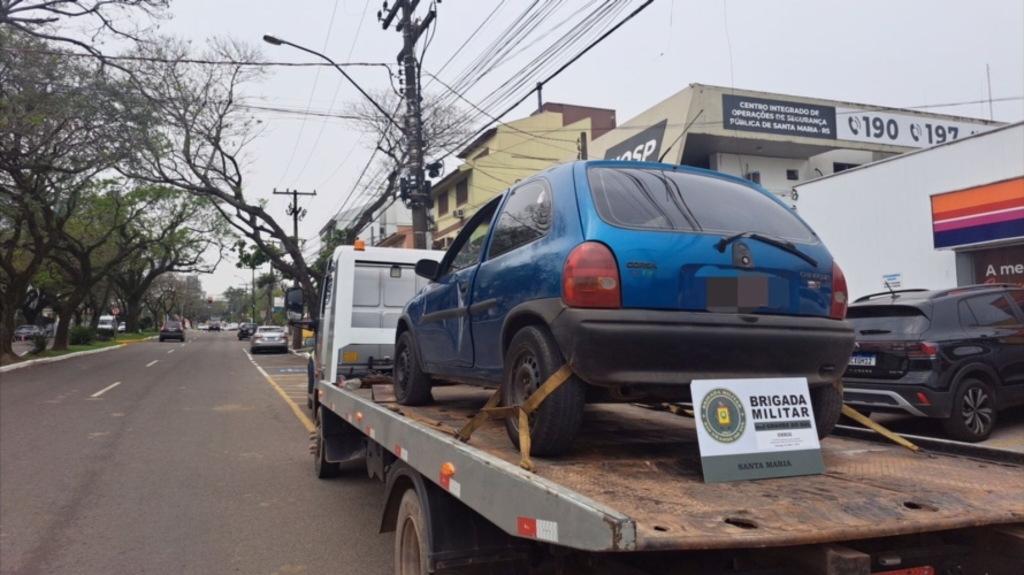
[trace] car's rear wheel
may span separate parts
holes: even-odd
[[[980,380],[972,378],[966,378],[960,384],[954,397],[952,413],[951,417],[943,421],[944,428],[949,435],[955,439],[967,442],[979,442],[989,438],[997,420],[996,398],[991,386]]]
[[[529,326],[516,333],[505,356],[502,392],[502,406],[520,405],[557,371],[565,362],[551,334],[547,329],[537,326]],[[585,384],[573,375],[547,398],[529,418],[531,453],[538,455],[555,455],[567,451],[571,446],[581,426],[585,402]],[[519,448],[519,420],[515,417],[505,419],[507,433],[515,446]]]
[[[394,391],[399,404],[412,406],[428,404],[432,399],[430,376],[422,371],[416,354],[415,343],[411,332],[406,331],[399,338],[396,345],[396,357],[394,371]]]
[[[843,405],[843,395],[839,388],[831,383],[810,389],[810,394],[817,432],[819,440],[828,436],[834,429],[840,419]]]

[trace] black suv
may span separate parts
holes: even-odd
[[[257,328],[257,324],[253,323],[243,323],[239,325],[237,333],[237,338],[240,340],[244,339],[249,338],[254,334]]]
[[[186,338],[182,323],[178,321],[168,321],[163,324],[159,333],[159,341],[162,342],[168,339],[175,339],[184,342]]]
[[[907,413],[918,416],[941,418],[948,434],[955,439],[972,442],[982,441],[989,436],[996,422],[998,410],[1024,403],[1024,289],[1008,284],[989,284],[941,290],[896,290],[858,298],[848,309],[847,319],[857,330],[857,343],[843,378],[845,403],[862,412]]]

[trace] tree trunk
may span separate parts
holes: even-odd
[[[68,339],[70,323],[72,314],[68,313],[62,313],[59,319],[52,349],[55,351],[66,351],[68,348]],[[76,310],[76,316],[81,305],[85,299],[87,294],[73,294],[64,302],[63,309]],[[98,314],[94,314],[94,318],[98,323]]]
[[[128,296],[125,301],[125,310],[122,310],[127,323],[126,328],[126,333],[136,333],[139,329],[139,325],[142,308],[141,300],[141,296]]]
[[[16,328],[16,319],[15,315],[17,307],[17,293],[13,290],[9,293],[4,293],[0,302],[0,357],[6,357],[11,358],[15,357],[13,350],[13,335]]]

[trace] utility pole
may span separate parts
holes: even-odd
[[[398,61],[404,68],[404,87],[403,92],[406,108],[404,121],[407,153],[406,175],[401,186],[401,197],[406,201],[412,212],[414,248],[427,249],[428,213],[431,202],[429,184],[426,180],[424,168],[424,146],[422,134],[422,120],[421,95],[419,83],[418,63],[415,54],[416,43],[437,14],[432,8],[420,22],[414,22],[413,14],[420,0],[397,0],[389,10],[385,2],[384,10],[388,14],[378,13],[384,29],[388,29],[400,10],[401,15],[396,29],[403,34],[403,48],[398,57]]]
[[[286,213],[293,218],[293,236],[295,240],[297,249],[302,249],[299,245],[298,225],[298,221],[304,218],[308,210],[299,208],[298,203],[298,196],[316,196],[315,189],[312,193],[306,192],[299,192],[296,190],[291,190],[277,191],[275,187],[273,195],[292,195],[292,203],[289,204]]]

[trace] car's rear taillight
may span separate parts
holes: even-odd
[[[585,242],[576,247],[569,255],[564,266],[562,282],[564,303],[570,307],[593,308],[621,308],[621,291],[617,263],[611,250],[603,244],[595,242]]]
[[[912,359],[935,359],[938,353],[938,349],[936,345],[931,343],[926,343],[918,342],[916,343],[908,344],[906,348],[907,356]]]
[[[848,303],[848,298],[847,283],[844,275],[837,263],[833,259],[832,273],[833,277],[832,288],[832,299],[830,313],[830,317],[834,319],[845,319]]]

